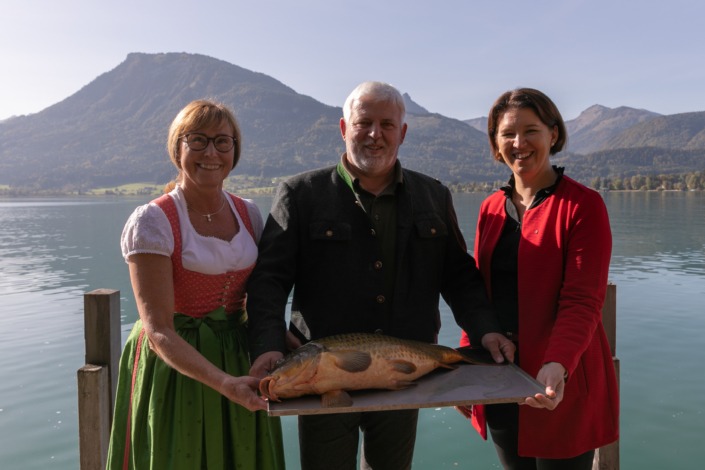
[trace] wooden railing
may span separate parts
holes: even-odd
[[[86,364],[78,370],[78,404],[79,426],[80,470],[100,470],[105,468],[107,455],[117,381],[118,366],[121,347],[120,303],[119,290],[98,289],[84,294],[84,319],[86,354],[85,358]],[[616,356],[616,285],[609,283],[603,311],[603,322],[611,349],[616,372],[619,380],[619,361]],[[593,464],[593,470],[619,470],[619,441],[597,450]]]

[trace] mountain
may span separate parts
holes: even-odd
[[[487,134],[487,129],[488,117],[481,117],[477,118],[462,121],[474,128],[486,134]]]
[[[429,111],[417,103],[413,101],[408,93],[403,93],[403,96],[405,104],[406,113],[412,114],[425,115],[430,114]]]
[[[691,112],[665,116],[660,116],[635,125],[612,137],[607,144],[608,148],[625,148],[658,147],[672,149],[697,150],[705,148],[705,112]]]
[[[243,130],[243,155],[235,173],[269,186],[273,179],[336,163],[345,148],[338,129],[342,110],[301,94],[273,78],[205,55],[180,53],[148,54],[131,52],[123,63],[93,80],[76,93],[38,113],[0,121],[0,184],[32,191],[47,190],[74,191],[139,182],[162,184],[176,176],[165,149],[167,128],[178,111],[190,101],[203,97],[216,99],[233,108]],[[596,105],[584,111],[577,119],[568,122],[570,150],[554,157],[556,162],[567,165],[570,175],[588,184],[595,175],[621,177],[638,171],[648,173],[703,171],[705,164],[705,113],[690,113],[667,116],[627,107],[611,109]],[[403,93],[407,109],[408,132],[399,154],[405,167],[429,174],[449,184],[472,182],[491,186],[508,178],[508,170],[490,157],[485,131],[487,118],[463,121],[432,113]]]
[[[626,107],[610,108],[598,105],[594,105],[586,109],[575,119],[566,121],[566,126],[569,138],[568,143],[568,149],[572,152],[584,154],[606,149],[606,147],[615,148],[610,141],[624,131],[659,116],[659,114],[645,110]]]
[[[1,183],[42,188],[60,188],[68,185],[79,188],[113,185],[137,181],[166,182],[176,174],[165,151],[167,128],[178,111],[191,100],[206,97],[218,99],[235,109],[243,131],[242,169],[249,174],[275,175],[298,171],[329,158],[331,149],[340,150],[340,138],[336,135],[340,111],[299,94],[272,78],[207,56],[187,54],[146,54],[134,53],[114,69],[100,76],[73,95],[37,114],[8,120],[0,124],[0,173]]]
[[[0,184],[39,189],[84,189],[117,185],[139,181],[162,184],[175,176],[175,170],[168,159],[165,148],[167,128],[178,111],[191,100],[206,97],[221,101],[235,110],[243,132],[243,155],[235,173],[270,179],[336,163],[345,148],[338,128],[343,109],[325,105],[308,96],[301,95],[275,79],[214,58],[196,54],[176,53],[154,54],[132,53],[114,69],[101,75],[70,97],[36,114],[8,119],[0,123]],[[492,182],[502,171],[485,156],[485,136],[456,120],[430,113],[406,96],[409,106],[407,138],[400,151],[400,157],[407,167],[423,171],[443,180],[478,178]]]

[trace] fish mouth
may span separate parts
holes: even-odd
[[[270,376],[264,378],[260,381],[259,388],[260,394],[270,400],[279,402],[281,401],[278,397],[274,391],[274,386],[276,383],[276,378]]]

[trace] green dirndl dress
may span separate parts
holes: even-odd
[[[176,371],[159,358],[150,348],[139,319],[132,329],[121,357],[115,410],[108,458],[107,469],[128,469],[181,470],[210,469],[274,470],[285,468],[280,419],[268,417],[263,411],[252,412],[232,402],[211,388]],[[174,320],[177,333],[215,365],[233,376],[247,375],[250,367],[245,326],[246,313],[242,311],[234,315],[226,315],[223,307],[210,312],[205,318],[196,318],[176,313]]]

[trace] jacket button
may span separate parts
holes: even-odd
[[[435,228],[431,228],[430,233],[432,234],[430,235],[435,235],[437,231],[436,230]]]
[[[383,264],[381,261],[375,261],[374,264],[374,269],[379,270],[382,268]]]
[[[329,229],[325,232],[326,237],[330,237],[329,238],[333,236],[333,231]]]
[[[385,302],[386,300],[385,296],[383,295],[378,295],[376,298],[377,303],[381,304]]]

